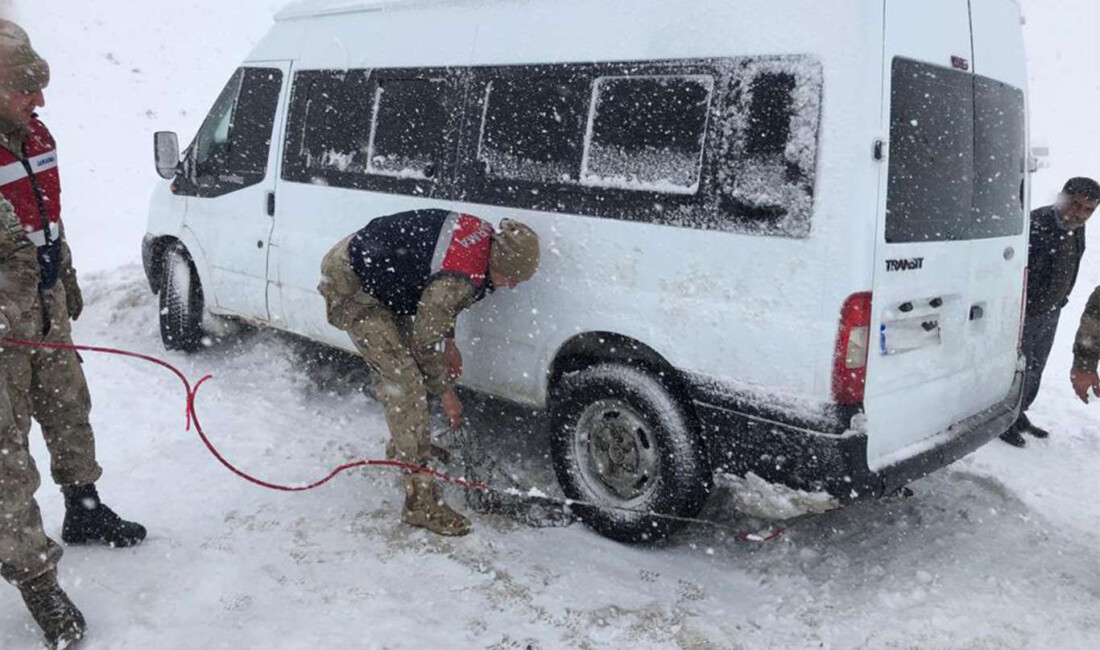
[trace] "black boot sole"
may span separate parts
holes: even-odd
[[[88,534],[66,533],[63,527],[62,540],[65,544],[77,546],[82,545],[100,545],[115,548],[128,548],[139,545],[147,537],[144,530],[140,536],[130,537],[124,539],[114,540]]]

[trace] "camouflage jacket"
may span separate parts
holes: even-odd
[[[13,208],[7,200],[0,198],[0,313],[12,330],[0,332],[0,336],[25,336],[28,325],[26,316],[35,308],[38,296],[39,270],[36,247],[25,235]]]
[[[422,293],[414,323],[410,346],[425,378],[426,387],[434,394],[439,394],[452,385],[440,346],[444,339],[453,339],[457,315],[475,302],[475,291],[467,280],[452,276],[440,276],[431,282]]]
[[[1090,296],[1080,322],[1074,345],[1074,368],[1081,371],[1096,372],[1098,360],[1100,360],[1100,287],[1097,287]]]
[[[408,347],[423,375],[426,387],[432,394],[440,394],[454,384],[448,373],[440,345],[443,341],[454,337],[454,328],[458,314],[475,302],[475,290],[465,278],[444,275],[436,278],[423,290],[407,341]],[[322,262],[322,279],[318,289],[326,301],[327,319],[334,326],[346,331],[353,327],[355,321],[382,312],[389,318],[398,319],[377,299],[363,291],[360,281],[351,266],[348,250],[351,235],[342,240],[327,253]]]

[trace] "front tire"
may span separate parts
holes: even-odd
[[[200,280],[185,247],[177,242],[169,245],[164,254],[159,295],[160,303],[160,313],[159,317],[161,337],[166,349],[193,353],[203,347],[204,332],[202,325],[204,302]]]
[[[699,513],[709,492],[711,476],[704,449],[683,406],[657,378],[642,369],[618,363],[602,363],[563,378],[555,394],[552,407],[554,431],[552,453],[559,482],[567,498],[597,506],[577,504],[573,507],[587,524],[605,537],[632,543],[652,541],[666,538],[684,525],[683,521],[653,515],[692,517]]]

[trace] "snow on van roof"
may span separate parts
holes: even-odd
[[[388,9],[421,6],[459,4],[481,4],[489,0],[294,0],[283,7],[274,18],[278,21],[325,15],[375,11],[380,11]],[[1020,0],[1007,0],[1015,5],[1020,9]]]
[[[486,0],[297,0],[287,4],[274,17],[278,21],[325,15],[374,11],[415,6],[482,3]]]

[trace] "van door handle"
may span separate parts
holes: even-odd
[[[269,191],[266,196],[266,203],[267,215],[270,217],[274,217],[276,204],[275,199],[275,195],[274,191]]]
[[[970,309],[969,320],[974,321],[979,320],[984,317],[984,308],[980,305],[973,305]]]

